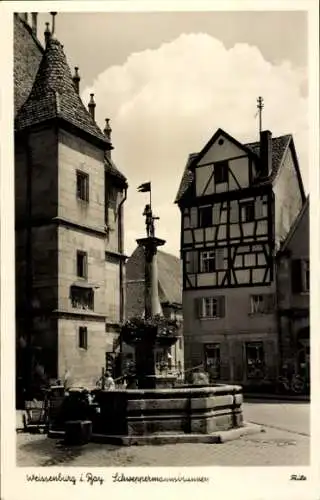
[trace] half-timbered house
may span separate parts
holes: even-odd
[[[278,331],[276,307],[275,253],[288,233],[302,206],[305,196],[293,139],[291,135],[272,138],[271,131],[261,131],[259,142],[243,144],[219,128],[201,152],[189,155],[176,199],[181,212],[181,255],[183,263],[183,307],[186,369],[203,362],[215,380],[240,382],[244,385],[274,380],[277,373],[278,347]]]

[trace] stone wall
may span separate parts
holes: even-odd
[[[59,161],[59,187],[58,196],[59,202],[58,215],[63,218],[70,220],[74,223],[85,226],[104,231],[105,221],[105,212],[104,169],[103,162],[104,152],[82,139],[60,129],[59,134],[58,163]],[[89,175],[89,202],[87,202],[77,199],[77,172],[78,170]]]
[[[101,373],[101,368],[105,366],[106,338],[104,321],[96,321],[93,317],[91,320],[89,316],[66,318],[61,317],[58,321],[58,368],[59,376],[62,378],[66,371],[70,371],[70,378],[72,385],[93,388]],[[87,327],[88,343],[87,349],[79,348],[79,327]]]

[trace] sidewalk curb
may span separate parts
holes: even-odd
[[[311,397],[307,395],[295,395],[275,394],[271,394],[247,393],[243,393],[244,402],[245,402],[252,399],[266,400],[293,401],[300,401],[308,403],[310,403]]]

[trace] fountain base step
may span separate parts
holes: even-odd
[[[142,436],[119,436],[93,433],[91,437],[91,442],[126,446],[141,445],[160,445],[186,443],[199,443],[212,444],[223,443],[228,441],[237,439],[245,435],[262,432],[263,428],[257,424],[245,423],[243,426],[223,431],[214,432],[210,434],[160,433]],[[64,431],[49,431],[48,437],[55,438],[64,438]]]

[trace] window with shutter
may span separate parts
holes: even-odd
[[[206,252],[201,252],[200,257],[200,272],[205,273],[209,273],[215,271],[216,267],[216,260],[215,251],[204,251]]]
[[[250,314],[254,315],[255,314],[269,314],[273,312],[274,311],[275,303],[275,299],[273,294],[261,294],[257,295],[251,295],[250,300]]]
[[[191,207],[190,212],[190,225],[192,228],[196,228],[197,226],[198,219],[197,216],[197,207]]]
[[[224,267],[224,249],[222,248],[220,248],[216,250],[216,256],[215,254],[216,260],[216,268],[219,269],[223,269]]]
[[[196,299],[197,303],[196,304],[198,317],[203,319],[207,318],[208,319],[221,318],[225,316],[225,296],[212,296],[210,297],[204,297],[200,299]]]
[[[220,205],[214,205],[213,208],[213,224],[219,224],[220,220]]]
[[[242,222],[251,222],[255,220],[255,207],[254,200],[249,200],[241,203],[241,218]]]
[[[197,273],[198,271],[198,252],[196,251],[188,251],[190,252],[186,252],[185,256],[186,272],[192,274]]]
[[[263,202],[261,198],[257,198],[255,202],[255,215],[257,219],[262,218],[263,216]]]
[[[238,204],[235,202],[231,202],[230,205],[230,222],[233,223],[234,223],[239,221]]]

